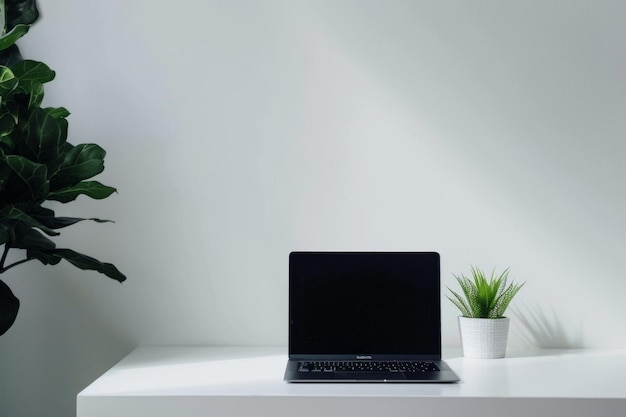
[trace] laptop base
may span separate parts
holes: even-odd
[[[299,372],[299,360],[289,360],[285,371],[284,380],[291,383],[451,383],[458,382],[459,378],[447,365],[444,361],[433,361],[440,370],[432,372],[421,372],[417,373],[409,372],[371,371],[348,372],[344,371],[324,372]]]

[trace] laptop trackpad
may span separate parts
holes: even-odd
[[[334,379],[337,380],[370,381],[374,382],[379,381],[379,382],[390,381],[402,381],[407,379],[402,372],[386,372],[382,371],[372,372],[365,372],[335,371],[334,374]]]

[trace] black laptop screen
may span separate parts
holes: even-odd
[[[438,357],[441,351],[440,318],[440,268],[439,255],[434,252],[292,252],[289,259],[290,293],[290,323],[289,332],[290,354],[323,355],[420,355]]]

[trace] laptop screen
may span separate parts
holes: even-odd
[[[290,355],[370,355],[374,356],[401,355],[439,358],[441,353],[440,309],[440,267],[439,254],[434,252],[291,252],[289,262],[289,307],[290,311],[289,336]]]

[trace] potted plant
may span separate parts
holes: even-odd
[[[458,319],[464,356],[476,358],[501,358],[505,356],[509,325],[509,318],[505,317],[504,313],[511,301],[525,283],[519,284],[512,282],[507,286],[509,268],[505,269],[500,275],[495,275],[495,268],[488,279],[483,271],[472,266],[471,271],[472,277],[454,275],[462,291],[461,295],[447,287],[451,294],[447,298],[460,310],[461,314]]]
[[[97,271],[122,283],[126,278],[115,266],[69,249],[58,248],[50,238],[59,235],[58,230],[84,220],[99,222],[109,221],[92,218],[57,217],[54,211],[44,204],[49,201],[68,203],[83,195],[96,199],[108,198],[116,189],[88,179],[104,171],[105,150],[95,144],[72,145],[67,141],[69,112],[64,107],[41,107],[44,96],[43,85],[54,78],[55,74],[45,63],[23,59],[15,42],[26,33],[39,16],[35,0],[0,0],[0,110],[0,248],[0,274],[25,262],[36,260],[45,265],[55,265],[64,259],[80,269]],[[0,336],[12,326],[19,308],[19,302],[6,283],[0,280]],[[7,256],[12,249],[25,251],[24,256],[16,260]]]

